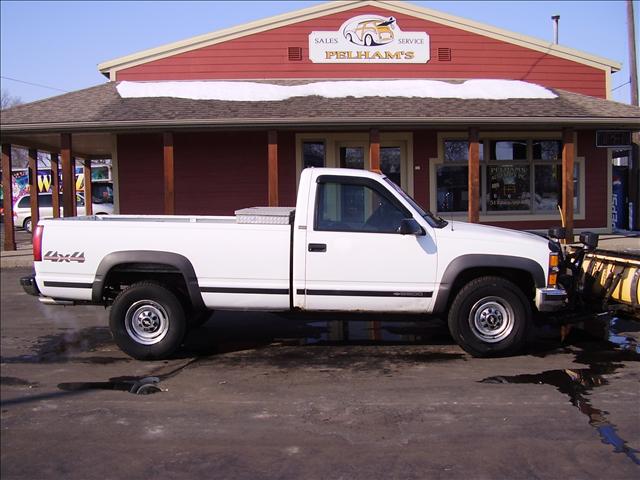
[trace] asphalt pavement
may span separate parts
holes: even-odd
[[[575,331],[561,344],[556,330],[541,327],[527,354],[510,358],[474,359],[453,344],[442,321],[390,316],[345,317],[326,315],[299,318],[264,314],[216,312],[204,326],[190,332],[183,349],[169,361],[138,362],[118,351],[107,328],[108,311],[98,307],[58,307],[41,305],[35,298],[22,293],[17,280],[30,272],[28,268],[3,268],[1,274],[1,404],[0,473],[3,480],[53,478],[78,479],[186,478],[309,479],[630,479],[640,477],[640,323],[623,319],[612,321],[605,340],[593,339]]]

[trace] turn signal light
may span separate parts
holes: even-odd
[[[558,253],[549,253],[549,260],[548,279],[547,283],[548,287],[555,287],[557,284],[557,278],[559,270],[559,257]]]

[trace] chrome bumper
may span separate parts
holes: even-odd
[[[564,289],[558,288],[536,288],[535,302],[537,309],[541,312],[549,312],[559,310],[566,306],[568,298],[567,293]]]

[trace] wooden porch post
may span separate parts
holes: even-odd
[[[163,135],[163,148],[164,170],[164,215],[175,215],[175,192],[174,147],[173,136],[172,132],[165,132]]]
[[[380,167],[380,134],[378,129],[370,129],[370,153],[370,167],[371,171],[377,172],[381,172]]]
[[[1,144],[1,150],[2,180],[3,191],[4,227],[4,251],[12,251],[16,250],[13,216],[12,174],[11,144]]]
[[[479,131],[475,128],[470,128],[468,142],[469,142],[468,165],[468,221],[471,223],[479,223],[479,196],[480,192],[479,177]]]
[[[574,130],[571,128],[565,128],[563,131],[562,170],[562,212],[564,216],[564,223],[566,230],[566,238],[568,243],[573,243],[574,207],[574,158],[575,154],[574,135]]]
[[[75,182],[75,177],[72,158],[71,156],[72,142],[71,134],[67,133],[61,133],[61,152],[62,174],[62,194],[63,200],[62,205],[64,218],[65,217],[75,216],[74,186]]]
[[[268,133],[268,206],[279,206],[278,191],[278,148],[277,131],[273,130],[269,130]]]
[[[31,224],[32,232],[35,232],[35,228],[39,220],[39,203],[38,170],[38,149],[29,149],[28,153],[30,189]]]
[[[52,198],[53,218],[60,218],[60,200],[59,169],[59,157],[58,153],[51,152],[50,154],[51,160],[50,160],[52,180],[51,181]]]
[[[92,194],[91,171],[91,159],[85,159],[83,164],[84,182],[85,209],[85,215],[92,215]]]

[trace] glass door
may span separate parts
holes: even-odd
[[[402,148],[399,146],[381,146],[380,151],[380,169],[388,178],[401,187],[405,187],[403,180],[402,167]]]
[[[340,168],[367,169],[369,168],[369,159],[368,144],[361,142],[341,142],[337,144],[337,155],[338,165]]]

